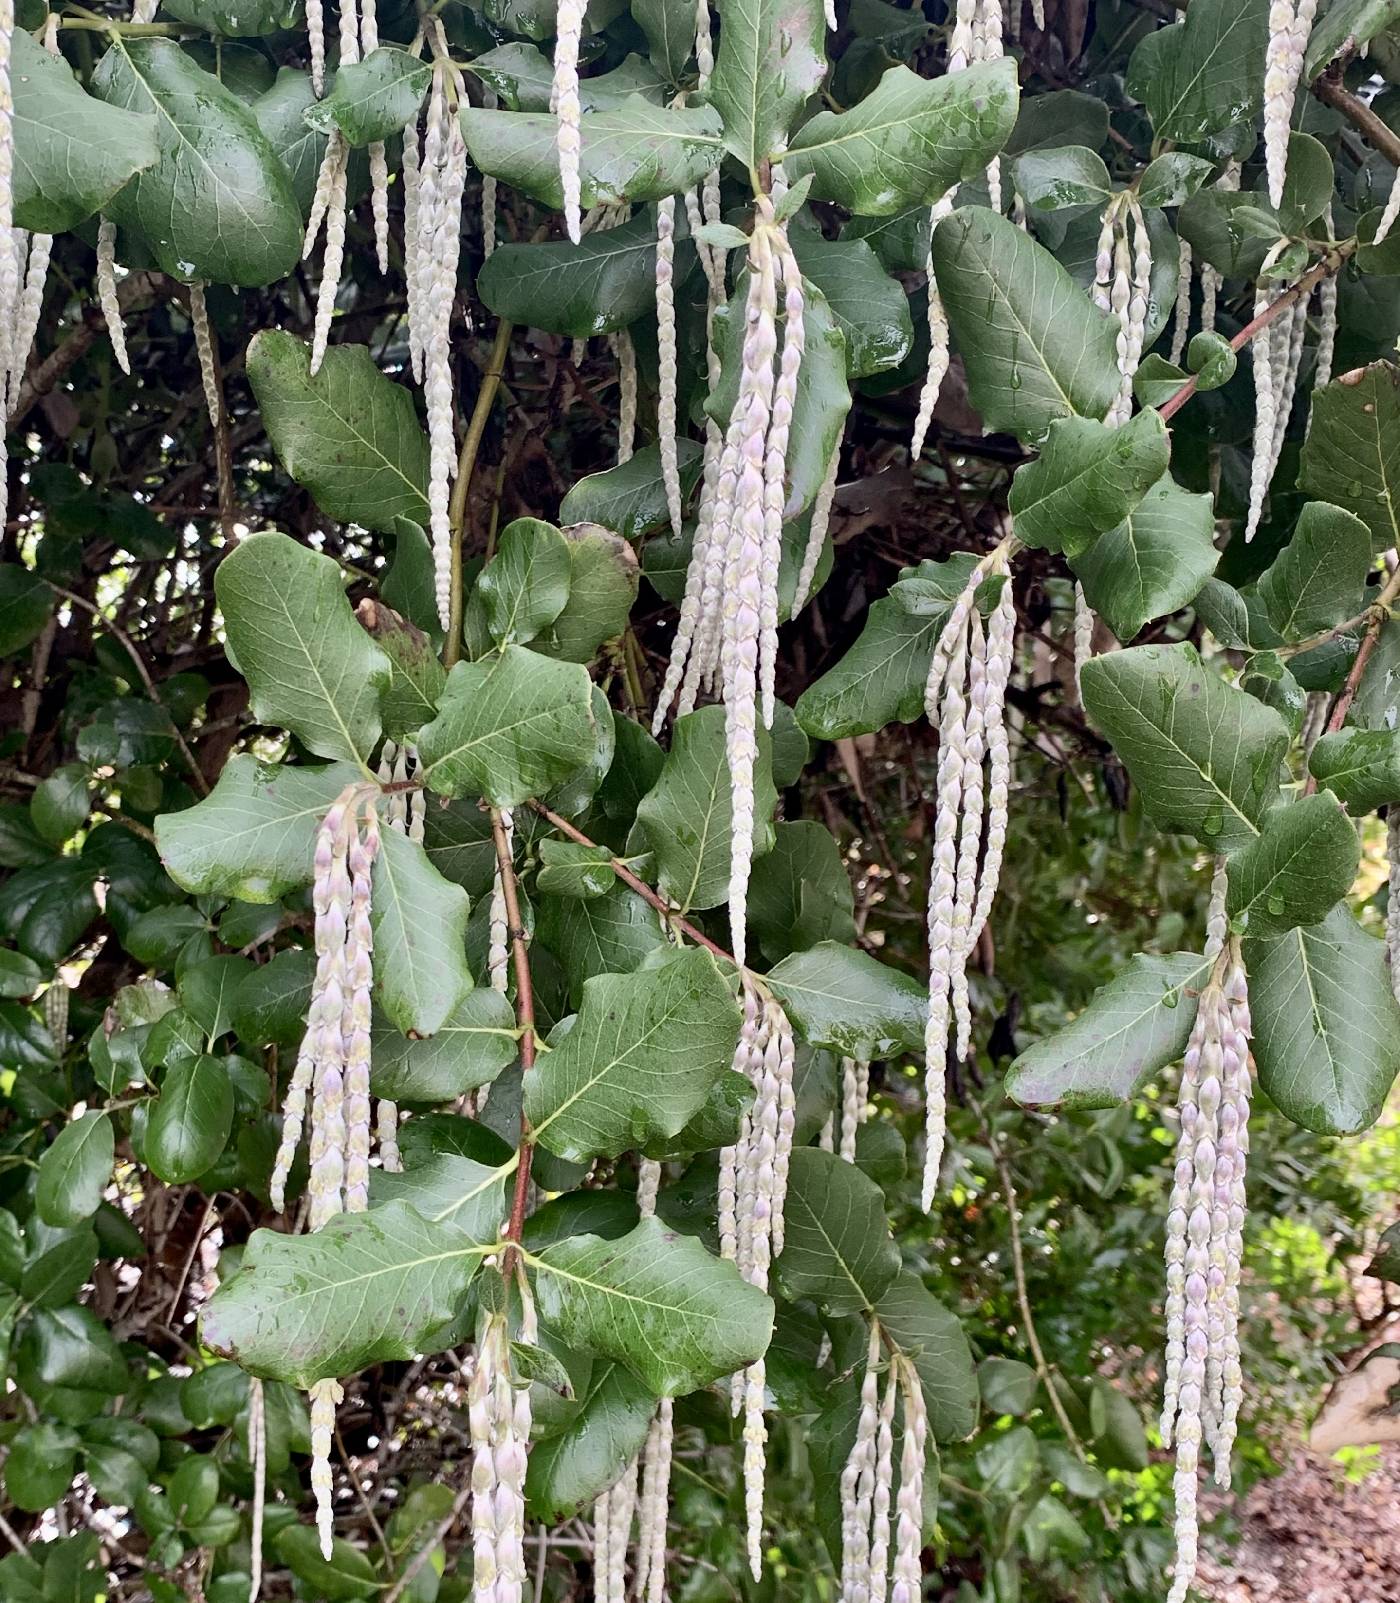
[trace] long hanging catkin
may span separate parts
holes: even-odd
[[[104,216],[99,218],[96,248],[96,286],[99,304],[102,311],[113,353],[122,372],[129,375],[131,371],[121,311],[117,295],[115,271],[116,224]]]
[[[995,895],[1005,837],[1009,752],[1004,726],[1004,700],[1014,646],[1014,607],[1009,570],[1011,536],[976,564],[964,588],[955,601],[934,650],[925,691],[925,713],[939,731],[936,786],[937,797],[928,906],[929,1008],[925,1039],[925,1098],[926,1144],[922,1199],[925,1210],[931,1208],[946,1136],[945,1071],[951,1024],[957,1019],[957,1050],[964,1054],[970,1042],[970,1012],[966,997],[966,965]],[[992,628],[983,639],[981,619],[974,617],[976,590],[990,576],[1003,580]],[[988,844],[978,880],[976,853],[982,834],[984,758],[991,759]]]
[[[1178,1098],[1180,1124],[1166,1235],[1166,1361],[1161,1429],[1164,1444],[1177,1446],[1174,1480],[1177,1557],[1169,1603],[1184,1603],[1194,1575],[1197,1555],[1197,1476],[1202,1439],[1212,1447],[1217,1482],[1229,1485],[1231,1453],[1242,1392],[1238,1327],[1250,1092],[1248,995],[1238,939],[1229,933],[1225,912],[1226,883],[1223,862],[1216,867],[1208,916],[1205,958],[1208,971],[1184,1060]]]
[[[1295,8],[1292,0],[1273,0],[1270,10],[1264,81],[1264,134],[1269,202],[1276,208],[1282,203],[1286,174],[1289,132],[1297,90],[1316,11],[1316,0],[1299,0]]]
[[[1251,340],[1251,355],[1255,388],[1255,418],[1249,499],[1244,536],[1246,543],[1252,541],[1261,520],[1268,493],[1274,462],[1273,450],[1278,413],[1278,348],[1274,326],[1270,325]],[[1266,254],[1256,289],[1253,315],[1258,318],[1268,306],[1270,298],[1266,275],[1286,244],[1282,239]]]
[[[581,109],[579,89],[578,64],[582,33],[587,7],[586,0],[560,0],[557,12],[550,111],[556,116],[556,143],[567,233],[573,244],[580,242],[581,200],[580,158],[581,154]]]
[[[668,196],[657,204],[657,248],[655,272],[658,346],[658,393],[657,410],[658,444],[669,518],[673,534],[679,539],[682,528],[682,502],[677,443],[677,408],[678,374],[676,313],[674,296],[675,196]]]
[[[476,1603],[498,1603],[505,1598],[521,1599],[527,1576],[524,1554],[524,1485],[532,1418],[529,1385],[515,1383],[511,1367],[511,1348],[505,1313],[482,1312],[478,1324],[475,1360],[468,1386],[468,1421],[473,1454],[471,1475],[473,1564],[473,1597]],[[535,1339],[533,1306],[522,1278],[523,1311],[520,1330],[521,1340],[531,1343]]]

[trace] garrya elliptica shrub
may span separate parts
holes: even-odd
[[[4,1599],[315,1599],[1046,1603],[1067,1596],[1188,1600],[1199,1556],[1202,1446],[1221,1489],[1259,1475],[1343,1331],[1327,1254],[1357,1251],[1400,1175],[1358,1181],[1335,1141],[1375,1125],[1400,1067],[1400,367],[1399,9],[1373,0],[1195,0],[1168,26],[1153,7],[837,0],[484,1],[168,0],[97,9],[0,6],[0,385],[7,416],[0,638],[7,681],[0,772],[0,1434]]]

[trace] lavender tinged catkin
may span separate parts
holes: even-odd
[[[316,1522],[322,1556],[329,1561],[333,1550],[333,1480],[330,1462],[330,1449],[334,1429],[336,1408],[343,1399],[343,1389],[336,1380],[326,1379],[313,1383],[309,1391],[311,1448],[312,1458],[310,1478],[316,1505]]]

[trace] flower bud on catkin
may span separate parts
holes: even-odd
[[[1179,367],[1186,353],[1190,319],[1192,271],[1193,257],[1191,247],[1184,238],[1178,241],[1178,275],[1172,339],[1168,360]]]
[[[932,250],[932,236],[939,223],[952,212],[956,193],[954,189],[949,191],[933,205],[930,215],[930,248],[926,266],[927,288],[927,315],[930,346],[928,366],[920,397],[911,443],[911,457],[917,460],[921,453],[950,361],[950,332],[946,313],[936,280]]]

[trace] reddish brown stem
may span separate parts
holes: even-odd
[[[520,1056],[523,1075],[529,1075],[535,1064],[535,1013],[527,944],[510,845],[500,808],[491,808],[491,819],[516,981],[515,1013],[520,1030]],[[528,1196],[533,1153],[529,1124],[522,1111],[519,1155],[509,1220],[505,1232],[507,1239],[517,1243],[521,1240]],[[508,1275],[513,1265],[508,1261],[502,1268]]]
[[[609,865],[616,876],[656,908],[672,923],[697,944],[707,949],[715,956],[731,963],[735,961],[730,953],[713,941],[688,920],[672,911],[662,897],[635,874],[618,858],[610,856]],[[575,842],[586,847],[596,848],[596,843],[566,820],[537,801],[532,801],[529,806],[555,828]]]
[[[1285,311],[1310,294],[1314,287],[1339,269],[1344,258],[1340,253],[1320,263],[1249,322],[1230,341],[1231,348],[1237,352],[1244,348],[1254,336],[1272,323]],[[1199,375],[1193,375],[1157,410],[1164,421],[1173,416],[1196,391]]]

